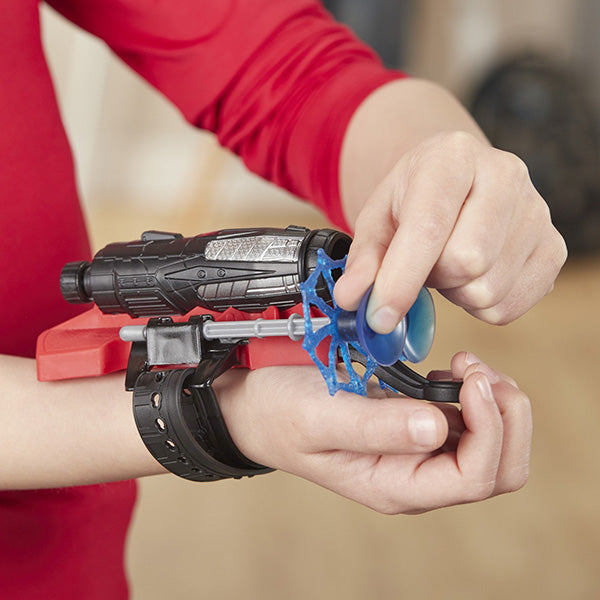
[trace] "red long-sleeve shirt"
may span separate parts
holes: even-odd
[[[48,3],[72,21],[106,41],[115,53],[178,106],[189,123],[215,132],[221,143],[240,155],[250,169],[323,208],[337,225],[343,223],[338,190],[338,159],[344,131],[352,112],[373,89],[400,75],[383,69],[377,58],[345,28],[335,23],[314,0],[53,0]],[[40,41],[39,0],[3,0],[0,23],[0,274],[3,283],[0,298],[0,353],[33,357],[36,336],[44,329],[73,315],[73,308],[60,298],[57,275],[65,262],[86,258],[89,247],[75,182],[72,159]],[[0,494],[0,598],[113,600],[127,597],[127,583],[123,568],[123,544],[135,496],[133,481],[97,486]]]

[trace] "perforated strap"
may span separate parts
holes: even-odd
[[[137,379],[133,394],[133,406],[135,422],[144,443],[156,460],[175,475],[194,481],[214,481],[227,478],[237,478],[270,472],[274,469],[257,464],[243,456],[230,437],[213,391],[210,385],[197,386],[189,385],[195,370],[190,368],[142,373]]]

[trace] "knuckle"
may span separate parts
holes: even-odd
[[[530,470],[529,463],[528,461],[523,464],[515,466],[508,472],[503,475],[501,481],[494,492],[494,495],[515,492],[523,488],[529,480]]]
[[[408,172],[414,177],[419,171],[435,177],[440,181],[445,181],[447,185],[455,186],[462,186],[467,183],[471,183],[474,170],[476,156],[475,151],[482,143],[471,134],[465,131],[457,130],[438,133],[419,145],[411,155]]]
[[[544,240],[548,243],[555,244],[554,228],[549,207],[545,200],[536,192],[534,198],[530,195],[526,198],[528,202],[522,217],[533,231],[537,231],[542,235]]]
[[[451,268],[455,276],[465,283],[472,281],[482,276],[490,269],[492,261],[485,249],[478,245],[474,244],[466,244],[455,244],[448,246],[445,252],[445,261]]]
[[[381,514],[391,516],[407,512],[407,510],[403,502],[394,496],[382,494],[371,506],[372,509]]]
[[[542,197],[538,195],[538,201],[531,204],[534,208],[534,219],[538,219],[538,222],[546,223],[550,224],[552,220],[551,213],[550,209],[547,203]]]
[[[442,134],[441,145],[445,147],[455,155],[471,155],[473,151],[473,147],[478,143],[475,137],[471,133],[461,130],[457,130],[455,131],[447,132]]]
[[[509,492],[515,492],[523,488],[527,483],[529,479],[529,472],[530,474],[529,464],[527,464],[516,470],[511,477],[511,479],[507,486],[506,491]]]
[[[524,311],[521,309],[513,309],[508,303],[500,302],[499,304],[486,308],[468,308],[465,310],[480,320],[489,324],[497,326],[503,326],[509,324],[520,316]]]
[[[489,498],[494,495],[494,493],[496,486],[496,480],[494,478],[488,480],[471,482],[465,496],[465,500],[468,502],[480,502]]]
[[[553,242],[552,242],[555,249],[554,253],[555,275],[559,274],[558,273],[564,265],[568,257],[568,248],[565,241],[563,237],[559,232],[559,231],[553,228],[553,237],[552,235]]]
[[[503,151],[501,151],[507,175],[517,182],[530,181],[529,169],[524,161],[514,153]]]
[[[567,260],[568,256],[568,249],[565,241],[561,234],[551,225],[550,232],[544,236],[539,249],[540,278],[539,283],[540,289],[545,287],[544,295],[549,294],[554,288],[554,283],[560,272]]]
[[[497,307],[493,307],[485,309],[481,314],[480,318],[487,323],[492,325],[499,326],[503,326],[508,324],[512,322],[514,318],[508,311],[504,311]]]
[[[502,290],[492,285],[489,281],[484,278],[480,278],[468,284],[464,289],[464,296],[467,304],[472,308],[482,310],[492,309],[499,304],[503,296]],[[496,311],[490,311],[490,314],[501,318],[501,315]]]

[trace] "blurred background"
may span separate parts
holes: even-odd
[[[262,599],[468,598],[591,599],[600,597],[600,515],[597,509],[600,492],[600,397],[594,376],[600,362],[600,180],[598,134],[600,114],[600,54],[596,44],[600,27],[600,4],[591,0],[369,0],[329,0],[326,6],[377,49],[387,65],[444,83],[470,108],[494,143],[523,157],[570,247],[570,257],[553,293],[516,323],[500,329],[482,324],[437,297],[438,331],[432,352],[420,371],[446,366],[455,351],[466,348],[513,376],[532,399],[535,425],[531,481],[522,491],[479,504],[448,509],[417,517],[384,517],[283,472],[242,482],[194,484],[168,476],[143,479],[127,555],[134,600],[205,597]],[[299,224],[314,227],[327,225],[320,213],[252,175],[208,135],[191,129],[168,103],[111,56],[102,43],[77,30],[43,6],[44,37],[62,111],[75,154],[80,187],[95,249],[111,241],[135,239],[145,229],[173,230],[189,235],[222,227]]]

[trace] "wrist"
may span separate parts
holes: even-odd
[[[249,459],[258,463],[262,462],[257,456],[256,444],[257,438],[257,429],[252,417],[248,400],[250,389],[249,380],[253,372],[246,369],[238,369],[234,368],[224,373],[212,384],[223,419],[232,440],[241,453]]]

